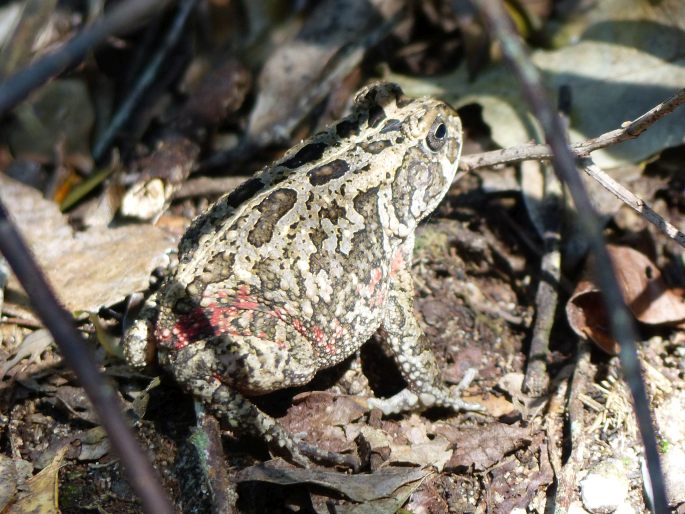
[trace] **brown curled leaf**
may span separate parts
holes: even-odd
[[[643,323],[652,325],[669,324],[676,324],[685,320],[685,302],[680,294],[676,293],[674,289],[669,289],[663,279],[660,271],[648,257],[632,248],[624,246],[608,245],[607,249],[614,264],[620,289],[630,310],[637,320]],[[598,286],[591,280],[582,280],[577,286],[566,307],[567,318],[572,329],[580,336],[589,338],[608,353],[618,353],[619,347],[609,331],[608,317],[605,305]],[[594,275],[593,264],[590,260],[586,270],[586,276]]]

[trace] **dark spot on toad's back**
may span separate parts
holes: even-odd
[[[349,120],[345,120],[338,123],[335,128],[337,134],[340,138],[344,139],[348,137],[353,134],[359,134],[359,128],[358,124]]]
[[[355,197],[353,202],[355,210],[363,217],[367,220],[367,224],[378,219],[378,195],[379,187],[373,187],[368,190],[361,192]]]
[[[315,186],[322,185],[334,179],[341,177],[349,170],[349,166],[347,162],[341,159],[337,159],[321,166],[316,167],[310,170],[308,173],[310,183]]]
[[[226,199],[226,204],[230,207],[236,208],[249,199],[262,189],[264,185],[259,178],[251,178],[244,182],[228,195]]]
[[[353,169],[352,173],[356,174],[357,175],[362,175],[370,171],[372,165],[368,164],[367,165]],[[341,193],[344,197],[345,194],[344,187],[344,184],[342,189],[341,187]]]
[[[380,105],[376,104],[371,106],[369,110],[369,118],[368,123],[371,128],[376,128],[386,117],[386,113]]]
[[[337,223],[338,219],[345,217],[346,211],[345,207],[341,206],[335,201],[334,201],[329,204],[322,205],[319,211],[319,219],[326,219],[330,220],[333,224]]]
[[[306,164],[320,159],[327,146],[325,143],[318,142],[320,143],[312,143],[303,147],[293,156],[285,161],[280,164],[290,169],[294,169]]]
[[[271,192],[257,207],[261,214],[260,218],[249,233],[247,238],[250,243],[256,247],[260,247],[270,241],[272,237],[274,228],[277,223],[294,205],[297,199],[297,193],[291,189],[285,188]]]
[[[352,248],[349,255],[350,261],[357,264],[357,271],[360,276],[368,272],[368,263],[369,257],[376,248],[382,247],[383,228],[379,222],[378,201],[379,187],[373,187],[356,195],[353,201],[354,208],[359,215],[363,217],[366,221],[365,229],[354,233],[352,240]]]
[[[364,151],[373,154],[378,154],[387,148],[391,147],[393,143],[389,140],[381,140],[360,144]]]
[[[400,120],[396,119],[390,119],[386,121],[383,127],[379,133],[384,134],[390,132],[397,131],[401,130],[402,124]]]

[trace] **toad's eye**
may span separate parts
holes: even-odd
[[[433,151],[438,151],[444,144],[447,138],[447,128],[445,124],[440,120],[436,120],[436,121],[431,128],[426,138],[427,146]]]

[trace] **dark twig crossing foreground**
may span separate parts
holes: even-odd
[[[52,335],[68,365],[73,369],[93,405],[94,409],[107,432],[112,447],[121,459],[132,487],[141,500],[144,510],[150,513],[169,513],[173,511],[159,480],[124,419],[113,392],[99,372],[85,342],[74,327],[72,317],[58,302],[53,292],[8,216],[4,207],[0,202],[0,252],[5,257],[30,298],[35,310]],[[81,61],[86,54],[112,35],[130,31],[141,25],[150,15],[161,10],[169,4],[169,0],[129,0],[119,4],[112,12],[74,38],[57,51],[38,60],[24,70],[12,76],[0,84],[0,116],[13,108],[37,88],[70,66]]]
[[[76,374],[108,435],[110,443],[123,462],[131,485],[141,500],[146,513],[169,513],[173,512],[156,474],[125,421],[114,393],[98,370],[94,359],[89,352],[87,344],[74,326],[72,317],[59,303],[53,291],[9,217],[4,205],[0,202],[0,251],[9,263],[14,273],[28,295],[35,310],[52,335],[66,362]]]
[[[523,94],[540,123],[552,152],[552,159],[556,172],[569,189],[576,207],[578,223],[585,233],[597,262],[597,269],[605,270],[595,278],[602,289],[609,316],[610,328],[621,349],[620,354],[621,363],[634,400],[637,421],[642,437],[647,465],[652,486],[653,511],[660,513],[669,511],[656,441],[645,386],[642,382],[636,344],[636,332],[633,320],[622,297],[609,255],[605,246],[600,226],[576,166],[576,157],[568,146],[562,122],[546,96],[539,73],[528,57],[520,38],[516,33],[499,0],[472,0],[493,35],[500,42],[504,56],[514,72],[522,88]],[[641,132],[643,122],[641,117],[633,123],[639,123],[628,133],[631,123],[626,129],[628,140]]]
[[[95,161],[100,161],[118,133],[129,118],[133,110],[140,102],[144,95],[157,76],[161,68],[180,38],[187,21],[198,0],[182,0],[172,25],[162,45],[154,56],[144,72],[140,77],[125,100],[115,114],[106,130],[96,143],[93,150],[93,157]]]

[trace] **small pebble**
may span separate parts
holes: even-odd
[[[678,505],[685,502],[685,452],[679,447],[671,447],[662,458],[662,464],[669,505]]]
[[[580,483],[581,491],[581,498],[585,509],[594,514],[606,514],[616,512],[625,502],[628,494],[629,486],[625,470],[621,462],[615,459],[608,459],[597,464]]]

